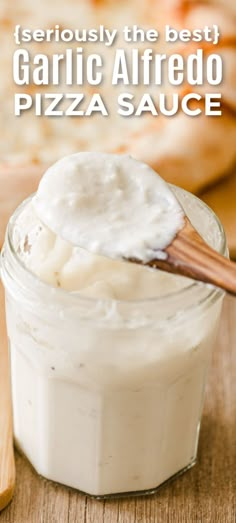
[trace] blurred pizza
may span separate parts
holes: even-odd
[[[236,217],[235,176],[228,177],[234,169],[236,157],[236,9],[234,0],[199,1],[195,0],[132,0],[56,0],[52,1],[2,0],[0,6],[1,83],[0,88],[1,107],[0,176],[0,210],[2,218],[0,237],[2,237],[6,220],[12,210],[21,199],[36,187],[39,178],[46,166],[64,155],[83,150],[94,150],[127,153],[150,164],[168,181],[198,193],[207,190],[205,198],[222,218],[228,232],[232,252],[236,253]],[[138,49],[139,59],[148,47],[154,53],[181,53],[185,58],[199,48],[204,50],[205,55],[216,52],[222,56],[224,67],[222,85],[210,88],[207,84],[191,88],[203,97],[202,104],[204,108],[204,95],[211,89],[213,93],[220,90],[222,94],[222,116],[205,116],[204,112],[196,117],[187,116],[180,111],[173,117],[153,116],[147,113],[139,117],[135,116],[123,117],[118,115],[116,106],[118,94],[125,91],[133,93],[134,100],[139,100],[146,91],[157,101],[161,92],[170,97],[175,90],[181,98],[190,90],[187,84],[177,88],[169,85],[164,75],[162,85],[143,85],[142,78],[137,86],[119,84],[111,87],[111,73],[115,51],[124,47],[128,57],[134,47]],[[53,54],[65,54],[66,48],[71,48],[74,54],[83,54],[84,68],[88,54],[101,53],[105,67],[104,81],[99,85],[66,85],[63,64],[58,85],[35,86],[31,75],[29,85],[18,86],[13,82],[12,61],[14,51],[20,47],[14,43],[13,30],[18,23],[22,28],[51,30],[60,29],[87,29],[104,27],[110,30],[116,29],[121,32],[124,26],[135,26],[147,29],[156,28],[162,35],[155,43],[146,42],[126,43],[119,37],[111,47],[102,43],[56,42],[32,42],[21,45],[30,52],[30,61],[36,53],[46,54],[50,63]],[[56,93],[83,93],[85,108],[95,92],[100,94],[109,109],[109,117],[96,113],[89,117],[71,116],[61,117],[35,116],[34,108],[23,112],[21,116],[15,117],[13,107],[14,93],[28,93],[34,99],[35,94]],[[184,44],[179,42],[167,46],[163,37],[165,23],[179,30],[185,28],[191,30],[217,24],[220,30],[220,41],[216,47],[210,42]],[[219,182],[219,186],[215,190],[214,185]],[[64,107],[64,100],[59,109]]]
[[[194,191],[210,184],[228,172],[235,160],[236,122],[236,75],[234,66],[236,57],[236,26],[234,2],[203,2],[179,0],[127,0],[78,0],[47,2],[46,0],[34,2],[27,0],[2,0],[0,10],[1,45],[2,53],[0,94],[2,102],[1,135],[0,151],[3,162],[20,165],[36,163],[47,164],[64,155],[80,150],[120,151],[130,153],[139,159],[147,161],[167,180]],[[160,92],[170,93],[176,89],[163,81],[161,86],[149,85],[129,86],[119,85],[111,87],[110,76],[115,50],[120,47],[125,47],[128,54],[131,47],[138,47],[140,55],[146,47],[152,48],[153,53],[194,52],[199,44],[190,43],[165,45],[163,36],[154,43],[125,44],[118,38],[113,46],[96,43],[31,42],[22,46],[29,51],[31,56],[37,53],[46,53],[50,57],[55,53],[63,54],[68,46],[75,51],[82,45],[85,63],[87,55],[94,52],[102,54],[106,69],[105,78],[101,85],[66,86],[63,82],[65,76],[62,71],[59,85],[35,86],[31,80],[28,86],[16,86],[12,77],[12,56],[17,47],[13,37],[14,28],[18,23],[23,28],[37,29],[68,28],[97,28],[101,25],[111,30],[135,25],[146,28],[155,28],[162,32],[166,23],[176,28],[203,28],[207,25],[218,24],[221,32],[220,44],[216,47],[204,41],[201,45],[207,52],[217,52],[222,55],[224,62],[224,81],[221,87],[223,98],[222,117],[208,116],[189,117],[180,112],[176,116],[169,118],[160,114],[156,117],[149,115],[123,117],[117,114],[115,106],[119,92],[126,91],[132,92],[137,101],[145,91],[151,93],[155,101]],[[24,111],[21,116],[14,116],[13,107],[14,93],[23,91],[33,96],[37,93],[67,93],[80,92],[84,94],[86,107],[95,91],[101,94],[110,109],[108,118],[96,113],[89,117],[61,117],[35,116],[34,110]],[[193,88],[203,96],[209,85]],[[181,98],[186,90],[186,85],[179,88]]]

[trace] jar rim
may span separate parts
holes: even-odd
[[[120,300],[108,298],[100,298],[89,296],[81,295],[79,291],[72,292],[62,288],[56,288],[42,280],[27,267],[18,255],[13,244],[12,237],[13,228],[17,218],[22,210],[32,198],[33,194],[26,198],[16,209],[9,220],[6,232],[4,245],[7,244],[9,246],[11,254],[23,273],[28,276],[31,280],[36,282],[37,286],[52,292],[54,297],[66,297],[77,301],[82,304],[107,303],[114,302],[118,305],[125,305],[125,307],[152,305],[160,303],[165,303],[176,298],[183,299],[194,292],[204,288],[204,295],[200,300],[196,300],[195,304],[199,305],[204,303],[209,300],[214,301],[225,293],[223,290],[212,286],[202,282],[194,281],[190,279],[190,283],[181,289],[171,291],[162,296],[156,296],[148,298],[125,300]],[[226,235],[222,224],[213,210],[203,201],[195,195],[173,184],[168,184],[172,189],[176,193],[180,192],[190,197],[203,207],[212,217],[218,229],[219,236],[221,240],[221,244],[218,250],[221,254],[225,254],[227,247]],[[4,247],[0,255],[0,259],[3,255]],[[0,269],[2,264],[1,262]]]

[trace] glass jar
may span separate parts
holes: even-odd
[[[207,371],[214,342],[224,293],[219,289],[189,280],[189,286],[160,298],[132,301],[101,300],[89,298],[47,285],[26,269],[18,257],[12,241],[15,222],[27,202],[16,210],[9,223],[1,259],[1,275],[5,287],[7,324],[11,362],[15,441],[39,474],[51,480],[65,484],[97,497],[113,495],[154,493],[158,487],[169,479],[193,466],[196,460],[199,430]],[[221,225],[211,210],[194,196],[178,188],[174,188],[178,198],[195,226],[209,244],[221,253],[226,254],[225,236]]]

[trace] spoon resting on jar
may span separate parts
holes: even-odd
[[[153,259],[145,263],[140,260],[133,258],[127,260],[175,274],[187,277],[216,286],[228,292],[229,294],[236,295],[236,264],[223,256],[210,247],[201,237],[185,215],[185,223],[183,227],[177,234],[173,241],[165,249],[166,259]]]
[[[141,264],[153,269],[159,269],[176,274],[186,276],[221,288],[232,294],[236,294],[236,264],[219,254],[207,244],[192,226],[183,209],[168,184],[147,165],[136,160],[127,155],[121,155],[87,152],[81,152],[62,159],[47,170],[41,181],[33,202],[36,213],[42,223],[59,236],[73,245],[81,247],[94,254]]]

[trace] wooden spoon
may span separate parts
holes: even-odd
[[[3,296],[2,286],[0,285],[0,348],[0,511],[8,505],[12,498],[15,484],[15,467],[13,447],[12,415],[11,394],[10,387],[9,370],[8,353],[6,343],[5,322],[3,322],[4,315]]]
[[[131,257],[129,261],[160,269],[164,271],[192,278],[192,279],[208,283],[221,288],[233,295],[236,295],[236,264],[223,256],[210,247],[206,243],[194,228],[188,218],[185,216],[185,225],[177,234],[173,241],[164,251],[167,255],[166,259],[152,259],[146,263]]]

